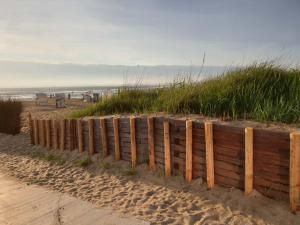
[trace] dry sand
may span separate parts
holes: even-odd
[[[22,134],[14,136],[0,134],[0,171],[29,184],[41,185],[56,191],[66,193],[72,196],[89,202],[100,207],[111,207],[119,212],[152,222],[152,224],[276,224],[280,225],[289,224],[300,224],[300,215],[294,215],[290,213],[288,203],[269,199],[256,192],[250,197],[245,197],[240,190],[217,187],[212,190],[206,190],[206,184],[199,180],[195,180],[191,185],[187,185],[181,177],[164,178],[162,171],[150,172],[146,165],[139,166],[136,175],[131,175],[130,165],[125,162],[114,162],[110,158],[103,160],[98,153],[92,156],[93,163],[89,166],[84,168],[78,166],[78,161],[87,158],[87,154],[80,154],[76,151],[71,152],[55,150],[47,150],[38,146],[30,146],[28,134]],[[25,109],[23,116],[23,133],[28,133],[28,126],[26,120],[29,111],[34,118],[62,118],[75,110],[84,108],[87,104],[80,101],[72,100],[65,109],[57,109],[53,106],[43,107],[37,107],[34,102],[24,103]]]
[[[54,100],[49,102],[49,106],[37,106],[35,102],[36,101],[26,101],[22,102],[23,104],[23,112],[21,116],[22,126],[21,132],[24,133],[28,133],[29,129],[28,124],[28,114],[30,113],[32,117],[32,118],[43,119],[57,119],[64,118],[68,116],[73,112],[84,108],[88,106],[94,104],[92,103],[88,103],[78,99],[73,99],[69,100],[66,100],[66,107],[64,108],[56,108],[55,105]]]
[[[90,202],[100,207],[111,207],[119,212],[157,224],[276,224],[280,225],[289,224],[300,224],[300,215],[294,215],[289,212],[288,203],[272,200],[255,193],[250,197],[244,197],[243,192],[239,190],[217,187],[212,190],[206,190],[206,185],[199,180],[195,180],[191,185],[187,185],[180,177],[164,178],[161,171],[153,173],[148,171],[147,166],[138,166],[137,175],[129,176],[130,164],[123,162],[114,162],[110,159],[102,160],[98,153],[92,156],[93,163],[86,168],[78,167],[78,160],[86,157],[86,155],[73,152],[54,150],[47,150],[38,146],[30,146],[29,141],[29,136],[25,134],[14,136],[0,134],[0,172],[17,178],[28,184],[35,184],[45,186],[50,189],[65,193]],[[50,161],[44,154],[50,154],[58,157],[54,160]],[[56,164],[66,158],[67,162],[61,165]]]

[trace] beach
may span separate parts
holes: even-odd
[[[295,215],[290,212],[287,202],[269,199],[254,191],[251,196],[245,197],[243,191],[231,188],[216,187],[208,191],[206,183],[199,179],[193,180],[192,184],[187,184],[181,176],[176,176],[165,178],[162,171],[151,172],[146,164],[139,165],[136,172],[132,173],[129,163],[122,161],[116,162],[110,157],[104,159],[98,154],[91,155],[91,162],[84,166],[79,162],[85,161],[88,155],[86,152],[79,154],[77,150],[71,151],[50,150],[42,147],[30,145],[30,140],[26,123],[24,122],[23,133],[13,136],[0,133],[0,161],[1,167],[0,172],[8,176],[13,177],[28,185],[37,185],[56,192],[65,193],[71,196],[91,203],[97,207],[109,207],[118,212],[124,214],[156,224],[279,224],[299,224],[300,215]],[[78,102],[65,109],[56,109],[52,107],[36,107],[33,103],[25,105],[25,110],[23,114],[24,120],[29,111],[35,116],[43,118],[62,118],[74,110],[84,107],[83,103]]]

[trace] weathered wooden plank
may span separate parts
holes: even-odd
[[[102,147],[103,153],[103,157],[106,157],[108,154],[108,149],[107,138],[106,125],[105,120],[104,118],[100,118],[100,123],[101,137]]]
[[[34,141],[35,145],[38,145],[39,143],[39,130],[38,127],[39,129],[38,125],[38,121],[36,118],[34,121]]]
[[[163,122],[164,132],[164,149],[165,169],[165,176],[168,177],[171,175],[171,160],[170,143],[170,139],[169,126],[169,122],[170,121],[166,120]]]
[[[59,145],[58,140],[57,123],[57,122],[56,120],[52,120],[53,137],[53,145],[54,149],[58,149]]]
[[[45,126],[46,132],[46,147],[49,148],[51,147],[51,121],[49,120],[44,121],[46,122]]]
[[[78,148],[79,152],[83,152],[84,151],[83,134],[83,124],[81,119],[77,120],[78,138]]]
[[[135,168],[137,163],[137,153],[136,142],[136,138],[135,121],[135,117],[131,117],[130,120],[130,125],[131,141],[131,154],[132,164],[132,168]]]
[[[214,162],[213,143],[213,127],[211,122],[206,122],[205,125],[205,134],[206,152],[206,159],[207,177],[207,184],[209,189],[213,188],[214,186]]]
[[[95,150],[94,149],[94,121],[93,119],[89,119],[88,122],[88,130],[89,140],[88,138],[89,142],[89,152],[90,154],[94,154]]]
[[[191,120],[187,120],[189,121],[186,121],[186,172],[185,177],[187,182],[190,183],[192,180],[193,160],[192,154],[193,155],[192,149],[193,145],[192,132],[192,126],[193,122]]]
[[[248,127],[246,128],[245,129],[245,195],[248,195],[252,193],[253,189],[253,128]]]
[[[65,124],[66,120],[64,119],[63,118],[60,122],[60,150],[64,150],[65,148]]]
[[[300,204],[300,132],[296,133],[297,132],[294,132],[290,134],[290,192],[290,207],[292,212],[296,211]]]
[[[154,170],[156,169],[155,158],[155,147],[154,136],[154,132],[153,117],[149,117],[147,120],[148,128],[148,136],[149,154],[149,165],[150,169]]]
[[[120,146],[119,129],[119,118],[115,118],[117,117],[113,118],[114,134],[115,151],[115,160],[119,160],[121,159]]]

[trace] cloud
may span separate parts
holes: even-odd
[[[123,64],[130,65],[143,64],[147,65],[156,64],[201,64],[203,52],[207,54],[206,65],[225,65],[243,63],[249,63],[256,59],[269,60],[286,54],[297,63],[300,59],[300,13],[300,1],[292,0],[283,1],[277,0],[247,1],[232,0],[228,1],[193,1],[167,0],[163,1],[155,0],[150,1],[142,0],[117,0],[106,1],[88,0],[84,1],[76,0],[54,0],[50,1],[42,0],[38,1],[34,0],[21,1],[17,0],[1,0],[0,17],[0,59],[19,61],[29,61],[53,63],[67,63]]]

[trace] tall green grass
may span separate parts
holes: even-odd
[[[113,97],[86,109],[75,113],[71,116],[78,117],[123,113],[140,113],[165,112],[175,114],[187,114],[191,113],[214,117],[219,117],[231,119],[250,119],[258,121],[267,122],[300,123],[300,69],[290,69],[268,64],[258,64],[225,73],[217,77],[198,82],[194,82],[189,77],[179,82],[175,82],[166,88],[160,88],[148,90],[137,89],[125,89]]]
[[[10,100],[0,100],[0,132],[2,133],[6,133],[14,135],[19,133],[20,132],[21,124],[21,120],[20,116],[22,111],[22,103],[18,101]]]

